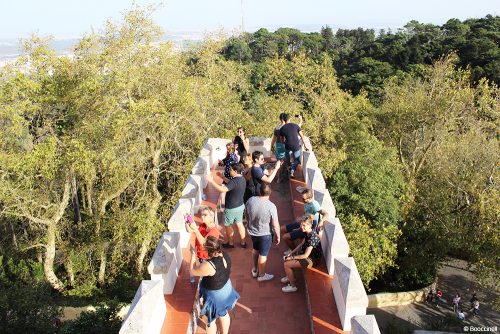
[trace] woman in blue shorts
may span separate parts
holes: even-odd
[[[233,309],[240,296],[233,288],[230,280],[231,264],[231,259],[227,253],[222,252],[220,243],[218,239],[212,236],[207,236],[204,246],[208,253],[208,259],[200,264],[196,265],[196,253],[192,252],[190,264],[190,271],[193,276],[203,276],[200,283],[200,315],[207,316],[207,321],[206,334],[215,334],[217,331],[216,321],[219,317],[221,325],[220,333],[225,334],[229,333],[230,321],[229,310]]]

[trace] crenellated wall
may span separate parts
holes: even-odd
[[[188,246],[190,235],[185,231],[183,215],[187,212],[196,212],[203,198],[203,190],[207,184],[206,177],[218,159],[224,159],[226,152],[225,145],[230,141],[222,138],[210,138],[204,144],[189,176],[185,186],[168,222],[169,232],[165,232],[159,241],[148,269],[151,279],[143,281],[134,299],[120,331],[121,334],[136,333],[159,333],[167,311],[165,307],[164,294],[172,294],[182,261],[182,249]],[[328,272],[333,278],[332,288],[343,329],[352,333],[380,333],[374,316],[365,316],[368,303],[368,298],[362,283],[353,258],[349,256],[349,246],[340,222],[336,215],[335,207],[328,191],[314,152],[303,152],[302,168],[306,184],[314,191],[314,197],[328,213],[330,218],[325,224],[321,239]],[[257,150],[262,151],[267,158],[271,156],[270,138],[252,137],[250,141],[250,152]],[[187,333],[193,332],[195,328],[188,328]]]

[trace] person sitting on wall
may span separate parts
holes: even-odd
[[[304,214],[310,214],[314,216],[313,224],[312,228],[318,233],[323,229],[324,221],[328,219],[328,214],[326,210],[322,209],[317,201],[313,199],[313,194],[312,190],[308,189],[304,189],[302,192],[302,198],[304,202]],[[289,248],[289,250],[285,251],[284,255],[290,255],[291,249],[295,248],[295,240],[301,239],[305,237],[305,234],[300,227],[300,222],[295,222],[281,227],[280,230],[283,239]]]
[[[305,238],[289,255],[284,257],[284,268],[286,276],[281,279],[281,283],[288,283],[288,285],[282,288],[282,291],[286,293],[297,291],[296,282],[293,271],[293,269],[300,268],[309,268],[318,264],[322,256],[321,242],[318,233],[313,228],[313,216],[308,214],[303,216],[300,220],[300,228],[305,234]]]

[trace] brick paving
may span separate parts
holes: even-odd
[[[248,334],[253,333],[295,333],[300,334],[311,333],[311,322],[307,307],[304,281],[300,272],[296,272],[298,292],[286,294],[281,291],[282,284],[279,279],[284,276],[282,261],[283,252],[286,248],[285,244],[273,245],[268,258],[266,272],[276,275],[272,281],[258,283],[251,275],[252,262],[251,253],[251,239],[246,235],[247,249],[239,248],[239,236],[235,230],[235,248],[227,250],[232,259],[231,281],[241,297],[236,306],[230,313],[231,317],[230,333]],[[167,307],[167,313],[161,333],[186,333],[190,320],[197,285],[189,283],[188,263],[190,255],[187,249],[183,251],[184,260],[173,294],[165,296]],[[316,299],[321,298],[318,294],[331,293],[331,298],[327,298],[320,304],[312,307],[313,311],[321,309],[317,317],[314,311],[312,317],[315,333],[341,333],[336,306],[332,304],[333,296],[331,288],[315,289],[314,295]],[[272,188],[271,201],[277,206],[280,225],[288,224],[293,221],[294,215],[303,212],[303,203],[299,200],[292,201],[289,182],[277,183],[273,181]],[[207,199],[202,203],[215,208],[219,194],[210,184],[204,191]],[[313,278],[309,283],[318,286],[324,286],[321,276]],[[196,333],[205,333],[205,325],[202,320],[198,320],[198,329]],[[212,170],[212,175],[216,181],[221,182],[216,171]]]

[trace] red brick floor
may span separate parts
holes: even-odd
[[[239,247],[239,237],[235,230],[235,242],[236,248],[227,250],[233,260],[231,279],[233,286],[241,296],[235,308],[230,312],[231,318],[230,333],[248,334],[253,333],[295,333],[299,334],[311,333],[309,316],[307,308],[303,277],[301,273],[297,272],[299,292],[287,294],[282,292],[280,278],[284,276],[282,256],[286,246],[282,244],[273,247],[268,258],[267,272],[276,275],[272,281],[259,283],[251,277],[252,260],[251,255],[251,239],[246,236],[247,250]],[[161,333],[186,333],[191,317],[191,313],[197,287],[189,282],[188,264],[189,252],[184,250],[184,261],[173,294],[165,296],[167,307],[167,313]],[[294,220],[294,210],[303,210],[303,203],[299,201],[292,203],[290,191],[290,186],[289,182],[279,183],[273,182],[271,200],[277,206],[280,225],[288,224]],[[314,313],[313,322],[316,333],[338,333],[339,321],[335,305],[331,305],[331,300],[329,299],[320,305],[321,312]],[[211,185],[203,191],[207,197],[203,204],[211,206],[215,208],[219,194]],[[205,333],[205,323],[199,319],[197,333]],[[332,312],[323,312],[334,308],[334,320],[330,319]],[[215,171],[211,171],[216,181],[221,182]],[[324,284],[324,282],[313,280],[310,284]],[[317,293],[324,293],[327,289],[318,289]]]

